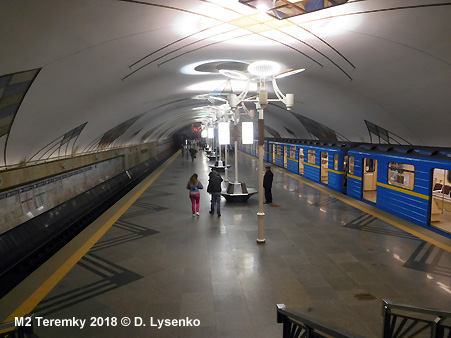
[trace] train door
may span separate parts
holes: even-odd
[[[276,158],[276,144],[273,144],[272,159],[272,163],[274,163],[275,165],[276,160],[275,162]]]
[[[345,155],[344,158],[344,164],[343,168],[344,174],[344,182],[343,182],[345,190],[347,187],[347,181],[348,165],[348,155]]]
[[[298,159],[299,165],[299,174],[304,174],[304,150],[303,148],[299,148],[299,155]]]
[[[327,184],[328,184],[328,152],[321,152],[321,182]]]
[[[284,168],[287,168],[287,160],[289,148],[288,146],[283,146],[284,151],[283,152],[283,157],[284,155],[283,160]]]
[[[363,193],[362,195],[363,199],[367,200],[371,202],[376,203],[377,199],[377,160],[374,159],[364,158],[363,169]]]
[[[432,189],[431,196],[432,196],[430,214],[430,225],[443,231],[451,233],[451,170],[439,169],[437,168],[433,169],[432,176],[433,178],[431,188]]]

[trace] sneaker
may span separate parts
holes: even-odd
[[[218,213],[218,217],[222,216],[221,215],[221,213]]]
[[[209,211],[210,214],[214,214],[214,211]]]
[[[193,217],[196,215],[193,213],[192,216]]]
[[[196,212],[196,215],[199,216],[199,212]]]

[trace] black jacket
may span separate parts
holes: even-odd
[[[266,188],[270,188],[272,187],[273,177],[273,172],[269,170],[270,171],[266,171],[266,172],[263,179],[263,187]]]
[[[210,176],[209,183],[207,188],[207,192],[209,193],[222,192],[221,183],[223,180],[220,175],[211,174]]]

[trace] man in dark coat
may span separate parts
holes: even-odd
[[[209,175],[210,177],[208,186],[206,191],[212,195],[211,202],[211,207],[210,214],[214,214],[215,204],[217,205],[217,214],[219,218],[221,215],[220,210],[221,190],[222,192],[221,183],[223,180],[222,178],[217,171],[213,170]]]
[[[267,200],[263,203],[267,204],[272,203],[272,193],[271,191],[273,179],[273,174],[270,166],[266,166],[266,172],[263,179],[263,186],[265,190],[265,200]]]

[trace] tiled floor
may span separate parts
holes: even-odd
[[[36,308],[36,316],[60,319],[75,318],[87,320],[84,328],[70,327],[37,327],[36,332],[41,337],[282,337],[282,326],[276,323],[276,304],[283,303],[289,308],[351,333],[369,337],[381,337],[381,299],[386,298],[399,303],[451,311],[451,254],[342,202],[274,169],[273,206],[265,205],[265,245],[256,245],[258,195],[243,204],[230,204],[222,201],[222,217],[209,215],[209,195],[202,191],[200,217],[192,217],[186,182],[195,171],[206,188],[208,183],[209,161],[201,154],[194,163],[178,158],[138,200],[78,264]],[[257,160],[239,153],[239,178],[250,187],[257,188]],[[155,327],[161,319],[184,319],[188,318],[201,325],[189,327]],[[360,293],[372,293],[377,300],[359,301],[354,296]],[[126,328],[120,321],[124,317],[129,317],[133,323]],[[102,326],[91,326],[95,318],[103,318]],[[232,167],[228,177],[235,177]],[[140,317],[145,325],[140,326]]]

